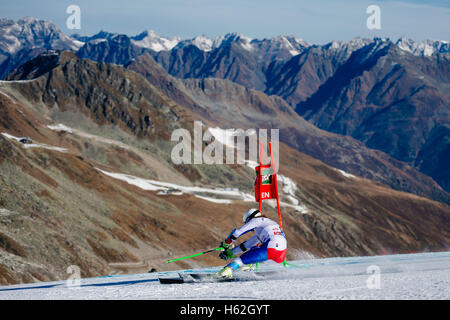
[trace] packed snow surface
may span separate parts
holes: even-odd
[[[262,264],[261,271],[278,271],[261,280],[254,280],[214,283],[160,284],[157,278],[174,276],[177,271],[129,275],[123,275],[81,279],[79,283],[64,281],[5,286],[0,287],[0,300],[15,299],[173,299],[196,299],[200,300],[223,299],[281,299],[285,300],[310,299],[450,299],[450,251],[439,253],[429,253],[360,257],[316,259],[293,261],[298,267],[284,267],[269,262]],[[204,268],[195,270],[183,270],[177,272],[213,272],[219,268]]]

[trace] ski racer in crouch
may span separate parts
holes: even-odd
[[[219,257],[225,260],[234,258],[231,262],[224,267],[217,275],[221,278],[232,278],[233,272],[242,266],[266,261],[270,259],[278,263],[282,263],[286,256],[287,244],[285,236],[280,227],[277,223],[266,217],[262,216],[260,211],[256,209],[249,209],[244,214],[243,219],[244,225],[237,229],[234,229],[230,234],[220,245],[223,249]],[[232,248],[233,241],[250,231],[254,231],[254,235],[246,241],[237,246]]]

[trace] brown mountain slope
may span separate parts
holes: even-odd
[[[444,189],[449,190],[450,169],[448,159],[449,150],[450,84],[449,78],[450,65],[448,56],[439,54],[428,57],[418,57],[408,53],[391,43],[379,42],[356,51],[351,56],[310,98],[297,104],[296,111],[312,123],[325,130],[354,137],[369,147],[380,150],[399,160],[407,163],[435,179]]]
[[[211,125],[226,128],[280,128],[280,140],[297,150],[307,154],[339,169],[383,183],[395,189],[410,192],[436,200],[450,203],[450,195],[446,192],[433,180],[405,163],[394,159],[382,152],[368,148],[362,143],[350,137],[330,133],[313,126],[293,111],[283,99],[277,96],[269,96],[259,91],[248,89],[240,85],[227,80],[210,78],[206,79],[177,79],[167,74],[161,66],[155,62],[149,54],[143,54],[126,67],[142,74],[155,86],[180,105],[184,106],[203,119]]]

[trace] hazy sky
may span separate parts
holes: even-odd
[[[186,0],[37,0],[1,1],[0,7],[1,17],[16,19],[26,16],[32,16],[54,22],[65,34],[79,33],[83,35],[92,35],[101,30],[134,35],[151,28],[162,36],[179,36],[183,38],[191,38],[199,34],[213,37],[231,32],[237,32],[253,38],[265,38],[281,35],[295,35],[311,43],[320,44],[335,40],[348,40],[354,37],[388,37],[395,40],[403,35],[416,40],[435,39],[450,41],[450,0],[399,0],[395,1],[387,0],[369,1],[361,0]],[[367,15],[366,8],[372,4],[378,5],[381,10],[381,30],[369,30],[366,26]],[[81,10],[81,30],[69,30],[66,25],[67,17],[66,8],[72,4],[78,5]]]

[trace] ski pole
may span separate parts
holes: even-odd
[[[286,258],[282,263],[284,267],[286,267],[290,266],[296,268],[308,268],[308,266],[306,265],[299,265],[291,263],[288,263],[286,260]]]
[[[223,250],[223,248],[221,247],[213,249],[212,249],[202,252],[188,256],[175,259],[169,260],[166,262],[169,263],[180,260],[191,258],[202,255],[204,255],[204,254],[216,251]]]

